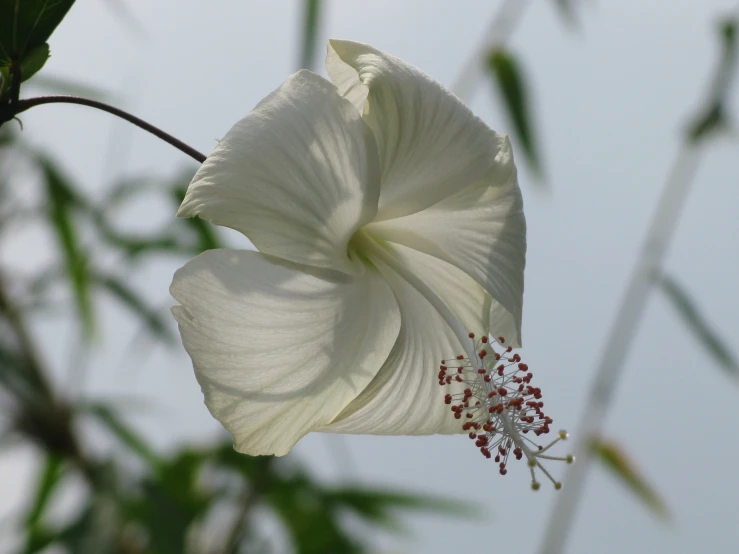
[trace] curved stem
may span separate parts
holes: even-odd
[[[66,95],[50,95],[20,100],[11,106],[11,113],[7,120],[11,119],[17,115],[33,107],[45,104],[57,103],[78,104],[101,110],[121,118],[147,131],[193,158],[200,163],[205,162],[206,156],[178,139],[147,122],[131,114],[113,106],[88,98]]]

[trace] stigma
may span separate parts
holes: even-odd
[[[445,394],[444,400],[460,423],[462,428],[484,456],[495,461],[501,475],[507,475],[507,465],[511,457],[522,461],[525,457],[531,476],[531,489],[538,490],[541,486],[537,478],[537,472],[544,474],[552,483],[555,489],[561,489],[562,484],[549,473],[542,463],[546,460],[574,463],[574,456],[570,455],[559,457],[549,455],[548,451],[557,443],[568,438],[567,431],[559,431],[554,439],[543,445],[539,443],[539,438],[549,434],[553,420],[545,414],[541,389],[531,384],[533,374],[512,347],[506,346],[504,336],[491,341],[487,335],[477,339],[471,332],[468,337],[474,346],[475,358],[460,354],[450,359],[442,360],[438,376],[440,386],[452,388],[457,391],[464,387],[461,392]]]

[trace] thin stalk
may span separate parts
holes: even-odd
[[[646,236],[610,334],[591,388],[576,437],[575,455],[578,462],[570,467],[564,480],[565,486],[556,500],[539,552],[543,554],[559,554],[564,551],[565,543],[573,522],[576,509],[584,488],[585,480],[592,461],[592,455],[589,446],[600,430],[616,390],[616,384],[624,369],[624,363],[646,308],[648,298],[657,277],[661,274],[663,262],[681,212],[686,200],[700,160],[701,146],[690,142],[686,139],[680,149],[662,191],[653,220]]]
[[[66,95],[50,95],[20,100],[10,106],[10,115],[2,118],[0,122],[9,120],[21,113],[33,107],[45,104],[60,103],[83,105],[107,112],[123,119],[145,130],[188,155],[200,163],[205,162],[206,156],[200,152],[176,138],[153,125],[125,111],[102,102],[82,97]]]

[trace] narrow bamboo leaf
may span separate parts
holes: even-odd
[[[221,244],[219,240],[212,224],[198,217],[183,219],[183,222],[195,232],[199,240],[198,250],[203,251],[210,249],[220,248]],[[185,195],[186,188],[175,182],[170,190],[171,197],[178,207]]]
[[[718,32],[722,47],[721,55],[705,107],[695,116],[687,131],[688,139],[693,142],[697,142],[705,138],[714,132],[726,126],[728,122],[726,107],[736,67],[737,42],[736,37],[737,20],[733,18],[722,20],[718,28]]]
[[[530,101],[528,97],[528,86],[518,63],[512,54],[501,48],[497,48],[490,52],[488,59],[489,68],[501,94],[511,122],[522,146],[527,159],[531,167],[537,174],[541,174],[541,162],[533,129],[530,106]]]
[[[37,47],[45,43],[72,6],[75,0],[0,0],[0,66],[7,66],[13,61],[22,61],[27,54]]]
[[[300,68],[309,69],[314,69],[315,65],[317,50],[317,42],[320,18],[321,14],[321,0],[304,0],[304,9],[303,36]]]
[[[73,186],[55,165],[47,157],[39,160],[45,177],[48,206],[48,216],[49,222],[55,232],[64,257],[67,274],[70,280],[82,326],[88,337],[92,335],[93,325],[92,305],[89,287],[90,279],[86,257],[79,242],[79,238],[72,211],[77,195]]]
[[[478,516],[482,512],[479,506],[474,506],[469,502],[409,493],[403,493],[353,487],[342,487],[325,493],[326,501],[331,505],[352,511],[362,518],[374,523],[390,528],[396,527],[398,511],[419,511],[469,519]]]
[[[659,282],[663,291],[671,301],[678,312],[702,345],[721,367],[726,370],[735,377],[739,377],[739,363],[727,347],[708,323],[688,293],[671,277],[664,275]]]
[[[45,74],[36,76],[33,82],[25,86],[40,88],[47,92],[53,92],[59,94],[64,94],[82,96],[115,104],[120,104],[121,102],[112,92],[87,83],[83,83],[69,78],[56,75],[50,75]]]
[[[608,469],[656,515],[661,518],[666,520],[670,518],[669,511],[661,498],[648,483],[625,453],[621,447],[613,442],[600,438],[592,439],[591,446],[594,456]]]
[[[43,467],[40,473],[33,501],[30,506],[25,521],[27,529],[35,527],[40,521],[45,512],[49,501],[53,493],[60,481],[63,474],[64,464],[62,457],[52,454],[47,454],[45,458]]]
[[[99,403],[94,403],[90,404],[86,404],[80,407],[81,411],[90,415],[110,431],[122,443],[148,463],[155,467],[159,466],[160,462],[159,458],[145,440],[128,427],[110,407]]]
[[[555,0],[555,3],[566,23],[571,25],[576,23],[575,6],[574,7],[575,0]]]
[[[95,282],[106,291],[113,296],[140,318],[152,334],[162,341],[171,345],[176,343],[175,338],[161,314],[149,306],[146,302],[135,290],[124,283],[124,281],[114,276],[99,274],[94,275]]]

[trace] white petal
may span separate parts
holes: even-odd
[[[405,62],[366,45],[352,42],[331,40],[328,47],[327,72],[342,93],[360,109],[376,137],[382,169],[382,187],[379,203],[378,221],[417,212],[451,195],[482,177],[491,166],[503,139],[470,111],[461,101],[439,83]],[[362,98],[366,93],[368,102],[362,107]]]
[[[451,358],[464,352],[457,338],[428,301],[387,266],[376,263],[393,288],[400,307],[401,317],[400,333],[387,361],[378,374],[358,398],[348,405],[332,424],[321,430],[330,432],[399,435],[415,435],[462,432],[461,425],[444,402],[444,394],[460,391],[450,386],[440,387],[437,376],[441,360]],[[464,327],[478,333],[487,328],[491,300],[482,288],[468,276],[450,264],[401,246],[392,249],[408,268],[423,278],[424,282],[434,291],[455,314]]]
[[[516,176],[516,170],[509,142],[506,140],[491,171],[480,181],[449,198],[421,212],[401,218],[370,224],[365,229],[372,236],[411,247],[446,261],[460,268],[479,282],[499,305],[494,305],[491,332],[497,336],[503,335],[509,344],[520,346],[526,242],[526,228],[521,195]]]
[[[170,291],[180,304],[173,309],[185,347],[190,355],[209,410],[233,436],[236,450],[250,455],[285,454],[305,434],[332,421],[372,380],[386,359],[398,334],[400,317],[392,291],[375,269],[369,269],[355,279],[337,272],[318,269],[304,272],[301,267],[257,252],[229,250],[210,250],[193,259],[176,273]]]
[[[375,143],[371,133],[349,101],[340,96],[330,82],[308,71],[300,71],[292,76],[231,129],[198,171],[189,187],[178,215],[188,217],[197,215],[214,223],[236,229],[245,234],[260,251],[295,262],[321,267],[329,267],[353,274],[357,269],[347,255],[347,244],[355,230],[373,218],[376,212],[379,192],[379,168]]]

